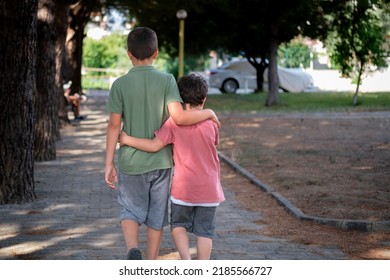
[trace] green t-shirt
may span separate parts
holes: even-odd
[[[159,129],[169,116],[168,105],[173,102],[182,102],[175,79],[172,75],[157,70],[152,66],[138,66],[132,68],[127,74],[115,80],[111,88],[107,105],[107,112],[122,114],[123,129],[127,134],[136,137],[153,139],[155,131]],[[145,152],[126,146],[121,147],[119,151],[118,166],[121,172],[132,175],[143,174],[150,171],[169,168],[173,166],[172,153],[170,144],[158,152],[154,153]]]

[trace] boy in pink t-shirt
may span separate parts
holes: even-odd
[[[213,121],[209,120],[190,126],[178,126],[169,118],[156,133],[154,139],[146,139],[131,137],[122,132],[120,138],[121,145],[126,145],[149,152],[155,152],[169,144],[173,144],[174,173],[171,190],[171,228],[174,241],[178,251],[182,259],[190,259],[188,231],[197,235],[197,259],[210,259],[212,247],[212,240],[215,236],[215,223],[216,209],[220,202],[224,201],[224,195],[220,181],[220,166],[216,146],[219,140],[218,127]],[[185,110],[201,110],[207,97],[208,88],[205,80],[200,76],[192,74],[179,79],[178,86],[180,94],[184,102]]]

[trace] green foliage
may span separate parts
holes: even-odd
[[[130,64],[126,52],[126,36],[120,34],[114,33],[99,40],[95,40],[88,37],[84,39],[83,54],[83,67],[100,68],[128,68]]]
[[[159,70],[165,72],[170,73],[176,76],[177,76],[178,72],[178,58],[170,55],[162,48],[159,52],[159,54],[154,64],[155,67]]]
[[[318,0],[276,0],[272,1],[254,0],[244,0],[240,1],[230,0],[201,0],[193,1],[171,0],[133,0],[126,2],[132,17],[136,18],[136,26],[149,26],[156,31],[159,38],[159,45],[165,47],[167,53],[173,55],[177,53],[178,39],[178,27],[179,23],[175,12],[180,9],[185,9],[188,15],[185,21],[185,45],[186,53],[195,54],[203,54],[210,50],[222,50],[228,53],[238,53],[242,51],[253,57],[260,57],[263,53],[268,52],[270,38],[275,36],[278,42],[288,42],[297,35],[306,32],[315,32],[307,27],[309,18],[312,26],[316,26],[317,19],[321,17],[318,7],[322,1]],[[320,32],[317,27],[316,33]]]
[[[84,40],[83,53],[83,66],[87,68],[98,68],[105,69],[107,68],[119,70],[125,70],[131,68],[131,63],[127,55],[126,46],[126,40],[127,36],[118,33],[114,33],[97,40],[86,37]],[[82,87],[89,89],[109,89],[109,85],[110,77],[114,77],[120,75],[118,73],[99,71],[100,72],[91,71],[82,77]]]
[[[333,22],[334,28],[334,32],[330,34],[327,44],[331,54],[331,59],[339,68],[343,76],[353,78],[359,86],[361,80],[361,75],[371,67],[377,68],[386,66],[384,45],[385,39],[383,31],[382,23],[378,15],[378,7],[372,3],[376,1],[369,2],[360,0],[358,1],[345,1],[343,8],[335,10]]]
[[[84,51],[83,55],[84,67],[97,68],[103,68],[121,69],[125,70],[131,68],[131,63],[127,55],[125,47],[126,45],[126,36],[116,34],[112,34],[99,40],[94,40],[87,37],[84,41]],[[94,89],[108,89],[110,76],[116,76],[120,75],[110,72],[89,72],[83,76],[82,83],[83,88]],[[173,74],[176,78],[178,75],[178,58],[169,54],[164,47],[161,47],[157,58],[153,65],[158,70]],[[204,55],[194,56],[196,55],[187,54],[184,59],[185,62],[184,73],[187,74],[193,71],[204,71],[208,56]]]
[[[177,10],[186,9],[188,16],[185,21],[185,54],[199,55],[214,50],[237,54],[243,53],[256,69],[259,77],[263,77],[263,73],[269,62],[270,67],[269,98],[267,102],[270,106],[277,102],[277,89],[276,56],[278,45],[284,42],[288,42],[297,35],[310,33],[315,35],[322,34],[326,28],[318,28],[323,21],[322,10],[318,8],[323,1],[319,0],[275,0],[271,1],[255,0],[201,0],[193,1],[171,0],[134,0],[126,1],[132,17],[137,19],[136,25],[150,27],[156,31],[159,38],[160,46],[164,46],[169,54],[177,55],[178,29],[178,20],[175,15]],[[258,89],[262,89],[262,79],[257,79]],[[256,58],[261,58],[261,63],[256,62]]]
[[[162,49],[162,51],[160,51],[156,61],[155,60],[154,66],[158,69],[165,72],[173,74],[176,77],[178,77],[178,57],[170,55]],[[196,56],[195,55],[187,54],[184,58],[184,74],[187,74],[193,71],[198,71],[203,72],[206,67],[208,56],[204,55],[200,55]]]
[[[299,67],[304,68],[309,68],[311,60],[309,47],[307,45],[303,44],[302,40],[296,40],[296,39],[286,43],[280,45],[278,51],[279,65],[288,68],[295,68]]]

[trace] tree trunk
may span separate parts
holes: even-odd
[[[265,58],[265,55],[262,57],[260,62],[257,61],[255,57],[250,57],[248,56],[246,57],[249,63],[256,69],[257,87],[257,92],[259,91],[263,91],[264,79],[264,72],[268,65]]]
[[[279,81],[278,77],[277,64],[277,52],[278,44],[276,40],[272,39],[270,41],[270,56],[269,60],[268,81],[269,87],[268,94],[265,106],[272,106],[277,104],[278,102]]]
[[[1,82],[0,105],[2,109],[0,115],[0,152],[1,156],[0,165],[0,204],[29,202],[36,199],[34,181],[34,158],[33,154],[34,142],[34,93],[36,89],[36,57],[35,53],[37,40],[36,28],[37,24],[37,8],[38,0],[16,1],[0,0],[0,16],[1,20],[0,35],[0,56],[1,65],[0,70]]]
[[[358,103],[358,94],[361,81],[361,77],[363,73],[364,66],[364,62],[362,61],[359,62],[360,66],[358,67],[360,67],[358,72],[358,76],[357,85],[353,99],[353,104],[355,107]]]
[[[84,35],[84,29],[90,18],[92,10],[84,1],[78,1],[78,2],[70,6],[70,20],[67,33],[66,43],[67,63],[65,66],[65,70],[64,72],[66,81],[72,81],[71,90],[74,94],[74,92],[82,93],[81,75],[82,57],[82,51]]]
[[[36,113],[35,132],[35,139],[34,148],[35,160],[42,161],[52,160],[56,158],[56,140],[58,133],[58,126],[59,122],[58,113],[58,94],[56,88],[56,39],[55,10],[57,9],[55,0],[39,0],[38,9],[38,21],[37,28],[38,32],[37,55],[37,88],[35,102]]]
[[[260,92],[264,91],[264,72],[266,68],[260,66],[260,67],[256,69],[257,86],[257,88],[256,92]]]
[[[58,110],[59,122],[59,126],[57,132],[57,139],[60,139],[60,133],[59,128],[71,123],[68,117],[67,107],[66,109],[67,103],[64,97],[64,91],[63,86],[64,82],[63,78],[63,64],[66,58],[66,53],[65,46],[68,24],[68,19],[70,3],[70,0],[58,0],[57,3],[57,7],[55,16],[56,32],[57,36],[56,45],[56,79],[55,77],[57,95],[59,104]]]

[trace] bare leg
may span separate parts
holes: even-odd
[[[72,109],[75,118],[79,116],[80,114],[80,102],[76,95],[72,95],[67,97],[67,101],[71,103],[72,105]]]
[[[125,243],[128,251],[132,248],[138,248],[138,235],[139,225],[137,222],[130,220],[123,220],[121,223],[122,230],[124,237]]]
[[[163,232],[162,230],[156,230],[152,228],[148,227],[147,230],[147,259],[150,260],[156,260],[158,256],[160,247],[160,244]]]
[[[175,227],[172,231],[172,236],[176,247],[182,260],[191,260],[191,256],[189,250],[189,239],[188,234],[185,228],[181,227]]]
[[[78,101],[77,101],[75,102],[74,103],[74,116],[77,117],[80,115],[80,105]]]
[[[209,260],[211,255],[212,245],[212,239],[210,238],[203,237],[197,236],[197,259],[200,260]]]

